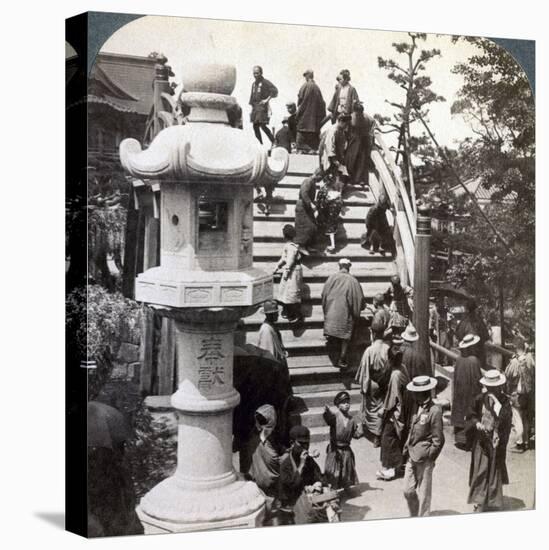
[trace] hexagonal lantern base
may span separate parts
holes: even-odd
[[[272,298],[273,292],[273,285],[272,276],[260,270],[253,268],[241,271],[186,271],[178,270],[176,277],[173,270],[168,270],[161,267],[154,267],[139,275],[136,280],[135,299],[147,303],[179,308],[196,307],[230,307],[253,306]]]
[[[222,487],[202,491],[184,487],[175,475],[155,486],[142,500],[136,511],[144,527],[146,534],[185,532],[208,530],[257,527],[261,525],[264,517],[264,497],[255,484],[251,482],[236,480]]]

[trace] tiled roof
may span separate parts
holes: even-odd
[[[112,106],[121,111],[130,112],[136,112],[143,115],[149,115],[153,102],[153,83],[155,72],[155,59],[150,58],[107,53],[99,53],[92,70],[91,77],[100,81],[109,91],[103,98]]]
[[[107,105],[116,110],[120,112],[140,114],[137,110],[118,104],[112,100],[108,99],[104,97],[99,97],[92,94],[88,94],[85,98],[81,98],[81,99],[67,106],[67,109],[71,108],[78,105],[86,103],[91,103],[102,104]]]
[[[474,195],[479,202],[490,202],[494,194],[497,190],[494,186],[488,189],[481,185],[481,179],[479,178],[469,180],[464,183],[470,193]],[[461,196],[466,192],[460,185],[456,185],[450,190],[457,196]],[[513,192],[502,199],[505,202],[515,201],[517,193]]]

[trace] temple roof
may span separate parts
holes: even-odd
[[[151,58],[100,52],[97,57],[91,72],[90,83],[90,95],[96,100],[101,99],[103,103],[107,104],[120,111],[127,112],[134,112],[144,115],[148,115],[153,103],[153,82],[155,75],[155,59]]]
[[[494,193],[498,190],[494,186],[488,189],[485,188],[482,184],[481,178],[475,178],[464,182],[464,184],[472,195],[482,204],[492,202]],[[451,188],[451,192],[456,196],[460,196],[465,193],[464,189],[458,184]],[[516,193],[512,192],[503,198],[501,202],[507,203],[512,202],[517,199]]]

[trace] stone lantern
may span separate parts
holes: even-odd
[[[233,386],[233,333],[240,318],[254,312],[260,303],[272,297],[272,276],[253,268],[253,186],[279,181],[287,171],[289,154],[282,148],[273,149],[270,156],[251,135],[230,125],[228,115],[239,108],[231,95],[237,75],[233,66],[207,65],[185,72],[185,91],[178,100],[185,113],[185,123],[170,126],[160,131],[145,151],[135,139],[125,139],[120,146],[121,162],[127,172],[159,191],[155,196],[160,217],[160,265],[149,269],[136,278],[135,298],[156,308],[161,314],[174,320],[177,345],[178,388],[170,400],[178,415],[178,455],[176,472],[145,495],[138,506],[138,514],[148,533],[254,526],[261,523],[265,500],[255,483],[239,479],[232,465],[232,413],[241,398]]]

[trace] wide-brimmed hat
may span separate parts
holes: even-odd
[[[350,401],[350,394],[346,391],[341,391],[335,396],[334,401],[334,405],[338,405],[343,402],[348,401]]]
[[[414,342],[418,340],[419,336],[414,326],[410,323],[409,323],[405,330],[401,335],[403,339],[409,342]]]
[[[278,303],[274,300],[266,300],[263,305],[262,310],[264,314],[278,313],[279,311]]]
[[[458,346],[461,350],[462,349],[472,346],[476,344],[480,341],[480,337],[477,335],[471,334],[467,334],[461,341]]]
[[[437,381],[435,378],[424,375],[414,377],[412,381],[408,383],[406,387],[408,391],[417,392],[424,392],[429,391],[433,389],[437,386]]]
[[[485,372],[483,377],[480,379],[480,383],[486,386],[492,387],[504,385],[506,382],[506,376],[497,369],[493,369]]]

